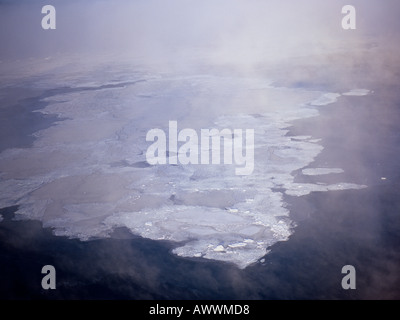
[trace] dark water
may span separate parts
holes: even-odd
[[[0,298],[6,299],[308,299],[400,299],[399,265],[400,224],[397,211],[400,207],[400,200],[391,188],[377,187],[370,190],[334,192],[334,195],[326,193],[315,193],[292,204],[309,212],[308,217],[301,217],[296,231],[287,242],[282,242],[273,246],[264,263],[258,263],[243,270],[226,263],[179,258],[169,252],[174,244],[132,237],[127,230],[117,229],[112,239],[102,239],[85,242],[53,236],[50,229],[43,229],[41,223],[36,221],[11,221],[15,207],[0,210],[5,219],[0,224],[0,258],[1,264],[0,285]],[[41,290],[41,268],[49,263],[57,269],[57,290]],[[346,291],[341,288],[341,267],[352,264],[357,270],[357,289]]]
[[[6,88],[1,91],[4,95],[0,102],[0,125],[1,131],[0,148],[0,152],[11,147],[18,147],[22,148],[31,146],[35,138],[31,135],[40,130],[46,129],[56,121],[60,119],[53,115],[46,115],[31,111],[39,110],[45,107],[48,103],[40,100],[47,96],[40,90],[21,88]]]
[[[231,264],[213,261],[180,258],[171,253],[175,243],[150,240],[132,236],[126,229],[116,229],[111,239],[99,239],[86,242],[55,236],[38,221],[13,221],[13,214],[18,207],[2,208],[0,214],[5,218],[0,224],[0,299],[400,299],[400,145],[400,100],[394,87],[376,88],[373,95],[362,97],[341,97],[335,107],[322,109],[320,117],[296,121],[289,134],[311,135],[321,139],[325,149],[311,166],[342,167],[346,173],[319,177],[306,177],[298,174],[297,181],[330,182],[346,181],[368,185],[366,189],[314,193],[300,198],[287,196],[286,200],[297,227],[288,241],[274,244],[264,260],[241,271]],[[4,147],[26,146],[30,132],[50,125],[59,119],[29,114],[26,103],[40,103],[42,96],[51,96],[52,92],[42,92],[18,102],[20,112],[9,117],[10,109],[1,110],[10,123],[18,127],[25,127],[23,117],[40,117],[34,121],[37,125],[18,133],[10,133],[14,138],[3,137]],[[51,264],[57,269],[57,289],[45,291],[41,287],[41,267]],[[342,267],[349,264],[356,268],[356,290],[345,290],[341,288]]]

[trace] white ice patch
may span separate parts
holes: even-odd
[[[366,187],[365,185],[361,185],[349,183],[340,183],[327,185],[325,184],[302,184],[294,183],[284,192],[288,195],[295,196],[303,196],[308,194],[312,192],[336,191],[340,190],[357,189],[361,189]]]
[[[337,168],[307,168],[302,170],[302,174],[305,175],[314,176],[319,175],[323,175],[337,173],[335,174],[343,173],[344,171],[343,169]]]
[[[348,92],[342,94],[346,96],[363,96],[367,95],[371,93],[371,91],[367,89],[353,89]]]
[[[143,237],[156,240],[170,240],[178,243],[173,253],[185,257],[199,257],[231,262],[242,268],[257,261],[268,252],[267,248],[279,241],[286,241],[292,233],[294,226],[284,202],[284,195],[302,196],[315,191],[344,190],[363,186],[346,183],[330,185],[294,183],[293,172],[307,167],[323,149],[318,140],[310,136],[287,136],[291,120],[318,116],[316,107],[335,102],[340,94],[284,88],[273,88],[266,79],[206,76],[129,75],[121,73],[117,78],[133,84],[118,88],[108,89],[100,84],[98,78],[93,83],[86,77],[83,85],[77,82],[70,83],[76,92],[64,93],[44,99],[50,104],[40,112],[57,115],[68,119],[35,134],[37,138],[32,148],[7,150],[0,154],[0,208],[19,204],[18,218],[40,219],[45,226],[53,228],[55,234],[87,240],[93,237],[108,237],[114,228],[122,226]],[[149,145],[145,139],[147,131],[153,128],[160,128],[167,132],[168,120],[177,120],[179,128],[255,129],[255,166],[253,174],[246,176],[236,176],[234,165],[148,165],[144,156]],[[304,174],[325,174],[324,169],[303,169]],[[337,173],[340,169],[328,169]],[[92,90],[86,89],[89,82]]]
[[[3,221],[3,217],[0,213],[0,222],[2,222]]]

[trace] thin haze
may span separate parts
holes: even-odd
[[[254,68],[261,62],[272,61],[286,57],[310,55],[318,54],[327,50],[344,50],[352,47],[368,36],[370,41],[375,37],[392,39],[398,29],[398,14],[400,4],[396,1],[351,1],[357,10],[357,30],[346,31],[341,28],[342,8],[348,1],[319,1],[315,0],[297,1],[225,0],[209,1],[180,0],[164,1],[157,0],[141,1],[128,1],[124,0],[110,1],[94,0],[90,1],[51,1],[57,11],[57,30],[42,30],[41,25],[42,14],[40,9],[49,1],[0,1],[0,37],[2,44],[0,48],[0,56],[2,60],[34,57],[44,57],[67,54],[117,54],[154,63],[160,62],[175,67],[182,65],[182,60],[199,57],[214,64],[231,64]]]

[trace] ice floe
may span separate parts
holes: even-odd
[[[371,93],[371,91],[367,89],[353,89],[345,93],[343,93],[343,95],[348,96],[363,96],[367,95]]]
[[[316,175],[323,175],[335,173],[343,173],[344,171],[343,169],[337,168],[307,168],[302,170],[302,173],[305,175],[315,176]]]

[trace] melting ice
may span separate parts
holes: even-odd
[[[57,114],[67,119],[50,128],[36,133],[37,139],[31,149],[7,149],[0,154],[0,184],[1,192],[0,207],[19,205],[17,216],[22,219],[40,219],[46,227],[52,227],[55,234],[86,240],[96,237],[108,237],[114,228],[122,226],[143,237],[156,240],[170,240],[178,243],[172,252],[180,256],[204,258],[230,262],[244,268],[262,258],[274,242],[287,240],[295,228],[283,199],[284,195],[301,196],[311,192],[360,188],[364,186],[347,183],[329,185],[294,182],[293,172],[302,169],[307,175],[342,173],[340,168],[327,169],[307,168],[324,148],[311,136],[287,136],[291,120],[318,116],[318,108],[333,104],[341,95],[337,93],[310,91],[303,89],[276,88],[263,78],[248,78],[205,75],[176,75],[140,73],[129,75],[122,72],[113,78],[119,78],[122,85],[107,87],[108,79],[89,90],[78,90],[86,85],[77,81],[69,85],[76,90],[47,97],[48,106],[39,112]],[[155,127],[167,130],[168,120],[174,120],[189,128],[253,128],[255,132],[255,165],[253,174],[246,176],[235,176],[234,166],[212,165],[148,165],[145,154],[149,144],[145,139],[147,130]],[[353,90],[347,94],[362,95],[367,91]]]

